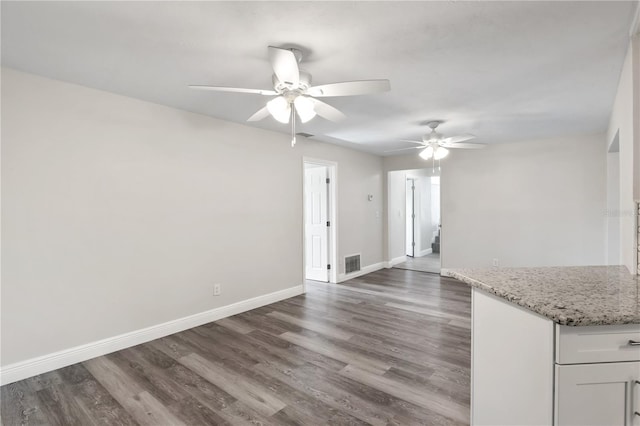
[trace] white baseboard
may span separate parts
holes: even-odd
[[[432,249],[430,248],[423,250],[418,253],[418,257],[424,256],[432,253]]]
[[[397,257],[388,261],[384,262],[384,267],[387,268],[391,268],[396,265],[407,261],[407,256],[405,255],[403,256]]]
[[[360,271],[355,272],[347,274],[343,273],[339,273],[337,279],[337,283],[343,282],[347,280],[351,279],[382,269],[385,267],[385,262],[378,262],[378,263],[362,267]]]
[[[304,293],[304,287],[300,285],[242,301],[160,324],[68,349],[4,366],[0,370],[0,384],[3,385],[67,366],[153,340],[188,329],[244,312],[302,294]]]

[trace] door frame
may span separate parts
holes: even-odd
[[[302,199],[303,203],[302,216],[302,276],[302,281],[305,293],[306,291],[306,274],[305,270],[306,262],[306,231],[305,227],[306,211],[305,164],[310,164],[319,165],[327,167],[327,172],[329,179],[327,202],[328,202],[328,220],[330,224],[328,235],[327,254],[327,258],[331,267],[328,275],[329,279],[329,283],[337,284],[337,272],[338,268],[337,257],[337,243],[338,239],[337,234],[337,186],[338,166],[338,162],[303,156],[301,165],[302,173]]]

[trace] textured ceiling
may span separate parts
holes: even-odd
[[[298,47],[305,53],[300,67],[312,73],[315,85],[346,80],[389,78],[392,91],[358,98],[325,98],[349,117],[341,123],[330,123],[318,117],[296,129],[324,140],[379,154],[386,150],[410,146],[399,139],[417,139],[428,130],[423,123],[436,118],[446,120],[439,130],[447,136],[463,133],[477,134],[476,141],[490,143],[605,131],[628,41],[628,33],[635,7],[635,2],[455,2],[2,2],[2,65],[8,67],[241,123],[265,104],[266,98],[253,95],[188,90],[189,83],[271,89],[271,70],[267,60],[267,46]],[[289,128],[268,118],[251,126],[289,133]]]

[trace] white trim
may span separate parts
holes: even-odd
[[[425,249],[419,252],[417,257],[421,257],[430,254],[432,254],[432,249],[430,248],[426,249]]]
[[[630,38],[633,38],[635,35],[640,34],[640,1],[636,1],[636,5],[633,19],[630,27],[629,34]]]
[[[404,255],[403,256],[397,257],[388,261],[384,262],[384,267],[388,269],[389,268],[391,268],[396,265],[407,261],[407,257],[408,256]]]
[[[471,388],[470,397],[470,425],[474,424],[474,409],[473,411],[474,403],[474,399],[475,392],[473,392],[475,382],[474,377],[475,368],[474,365],[474,358],[475,357],[471,356],[470,375],[470,390]],[[474,346],[474,327],[475,323],[473,322],[475,305],[474,301],[475,297],[475,293],[472,289],[471,294],[471,320],[472,318],[471,327],[471,348],[475,347]],[[440,275],[443,275],[442,270]]]
[[[337,283],[339,283],[364,275],[377,271],[381,269],[385,268],[385,262],[379,262],[374,264],[362,267],[360,271],[353,272],[348,274],[342,273],[338,274],[338,278]]]
[[[4,366],[0,370],[0,384],[4,385],[30,377],[130,347],[211,322],[302,294],[304,290],[302,285],[293,287],[249,299],[181,318],[105,339]]]

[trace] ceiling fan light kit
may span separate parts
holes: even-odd
[[[305,123],[309,121],[314,118],[317,114],[315,111],[314,103],[310,99],[308,96],[300,95],[295,98],[293,103],[297,113],[302,123]]]
[[[318,115],[330,121],[338,121],[345,118],[344,114],[330,105],[315,98],[322,97],[353,96],[390,91],[390,85],[389,80],[369,80],[332,83],[311,87],[311,74],[298,68],[298,64],[302,58],[302,52],[297,49],[286,49],[268,46],[269,60],[274,73],[272,79],[274,90],[253,89],[213,86],[193,85],[189,88],[217,91],[254,94],[276,97],[267,102],[265,106],[250,117],[247,121],[259,121],[270,115],[279,122],[285,124],[292,122],[292,146],[295,145],[295,121],[297,115],[302,123],[306,123]]]
[[[444,158],[449,154],[449,150],[443,147],[437,147],[433,155],[435,160],[440,160]]]
[[[291,112],[291,108],[289,103],[283,96],[279,96],[267,102],[266,106],[268,111],[274,119],[284,124],[289,123]]]
[[[486,145],[477,143],[460,143],[475,138],[474,135],[467,134],[450,137],[445,137],[435,129],[445,121],[439,120],[435,120],[427,123],[427,125],[432,131],[422,136],[422,141],[408,140],[402,140],[406,142],[417,144],[418,146],[387,151],[384,152],[393,152],[406,150],[419,149],[423,150],[418,155],[425,160],[433,160],[435,170],[435,160],[439,161],[449,155],[449,149],[475,149],[482,148]]]
[[[425,160],[428,160],[432,158],[434,153],[434,151],[433,147],[429,145],[424,150],[420,152],[419,156]]]

